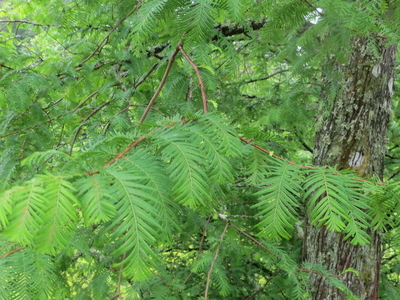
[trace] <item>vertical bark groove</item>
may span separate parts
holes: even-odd
[[[352,43],[352,52],[349,57],[349,63],[345,66],[340,66],[339,70],[343,76],[342,89],[333,100],[331,112],[317,131],[313,163],[321,166],[325,165],[336,166],[340,169],[351,169],[357,171],[360,176],[383,176],[383,164],[386,146],[386,135],[391,112],[391,100],[393,92],[394,65],[397,49],[395,45],[387,47],[383,39],[377,39],[378,49],[378,55],[374,55],[366,39],[362,37],[355,37]],[[342,234],[327,231],[324,227],[316,228],[307,221],[304,245],[304,260],[311,263],[322,264],[339,276],[345,269],[352,268],[359,272],[359,276],[352,272],[346,272],[342,279],[346,286],[357,296],[361,299],[369,300],[378,298],[379,277],[381,256],[381,234],[377,232],[371,232],[371,241],[370,245],[355,246],[344,240]],[[315,288],[313,292],[313,299],[323,300],[336,299],[345,299],[345,294],[329,286],[321,276],[314,274],[310,274],[311,285]]]

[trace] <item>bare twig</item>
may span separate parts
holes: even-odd
[[[251,299],[251,298],[255,296],[259,293],[263,291],[266,286],[267,286],[270,281],[280,273],[283,271],[281,270],[276,271],[271,277],[270,275],[270,277],[263,285],[262,287],[261,287],[256,291],[252,294],[245,298],[245,300]]]
[[[24,249],[25,248],[22,247],[18,248],[14,250],[10,251],[7,253],[0,256],[0,259],[12,254],[16,252],[20,251]]]
[[[114,25],[112,29],[108,32],[101,42],[100,42],[96,48],[88,57],[78,64],[78,67],[82,66],[82,65],[90,59],[100,51],[105,44],[109,37],[125,20],[131,15],[139,9],[141,4],[142,4],[142,0],[139,0],[136,6],[126,15]]]
[[[129,107],[147,107],[147,105],[133,104],[130,103],[129,105],[115,114],[116,115],[120,114],[129,109]],[[153,107],[151,107],[151,109],[157,111],[157,112],[165,117],[167,117],[167,115],[165,114],[157,108]]]
[[[156,68],[160,63],[161,62],[158,62],[154,64],[153,65],[145,75],[140,78],[140,79],[134,86],[135,89],[144,82],[147,78]]]
[[[70,150],[69,154],[70,156],[72,155],[73,147],[75,143],[77,137],[79,133],[83,126],[86,122],[88,120],[95,114],[102,109],[102,108],[111,103],[111,101],[107,101],[91,112],[81,123],[75,133],[71,142]]]
[[[15,69],[8,66],[1,62],[0,63],[0,67],[3,67],[10,70],[14,70]]]
[[[190,58],[184,50],[182,46],[183,45],[178,45],[178,47],[180,51],[185,58],[194,69],[197,75],[201,91],[203,105],[203,109],[204,113],[208,113],[207,100],[204,84],[198,67]]]
[[[179,51],[179,48],[182,43],[182,41],[180,41],[177,46],[172,55],[171,56],[164,74],[162,79],[156,91],[147,106],[139,122],[139,123],[143,123],[154,102],[160,93],[165,83],[171,68],[176,55]]]
[[[45,27],[45,25],[40,24],[33,22],[25,20],[0,20],[0,23],[10,23],[29,24],[35,26]]]
[[[104,165],[103,164],[102,168],[106,168],[108,166],[112,164],[117,160],[121,158],[128,152],[132,149],[134,148],[141,142],[147,138],[146,136],[142,136],[137,140],[130,144],[124,151],[120,153],[116,156],[110,161]]]
[[[100,89],[92,93],[88,96],[73,109],[72,112],[76,112],[82,105],[94,96],[100,92]]]
[[[117,288],[117,295],[121,296],[121,287],[122,273],[124,265],[121,265],[118,277]],[[126,257],[126,251],[123,255],[122,261],[124,261]]]
[[[211,279],[211,274],[219,253],[220,248],[222,244],[224,237],[229,226],[229,222],[227,222],[223,231],[221,235],[220,242],[217,247],[216,252],[213,259],[212,263],[211,263],[207,278],[205,293],[204,299],[206,300],[208,299],[208,295],[209,287]]]
[[[245,232],[241,229],[229,222],[228,223],[229,225],[254,242],[260,246],[268,252],[274,256],[277,257],[277,255],[276,255],[269,249],[259,241],[250,235]]]
[[[251,83],[259,81],[263,81],[271,78],[277,75],[288,71],[289,70],[279,70],[265,77],[260,78],[256,79],[252,79],[244,82],[245,83]]]
[[[208,230],[208,226],[210,221],[212,217],[212,215],[211,214],[208,218],[204,229],[203,232],[199,247],[197,254],[197,258],[198,258],[202,250],[206,235]],[[193,274],[191,271],[183,283],[184,286]]]
[[[61,114],[48,120],[47,121],[36,124],[27,128],[19,129],[11,132],[4,135],[0,136],[0,139],[23,131],[27,131],[35,128],[41,125],[43,125],[51,122],[60,117],[64,116],[64,114]]]

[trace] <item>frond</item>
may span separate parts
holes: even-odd
[[[141,167],[147,164],[149,168],[154,161],[142,152],[137,152],[118,164],[107,167],[102,173],[109,178],[110,182],[109,192],[115,200],[115,204],[117,212],[107,230],[112,230],[111,238],[115,240],[117,248],[114,252],[114,255],[122,255],[126,252],[126,259],[122,262],[125,274],[138,280],[147,278],[151,273],[148,268],[155,265],[153,261],[157,259],[154,251],[151,247],[157,240],[161,232],[166,231],[162,227],[165,222],[160,215],[158,209],[163,206],[162,199],[157,198],[159,191],[157,191],[154,179],[157,175],[150,178],[144,173],[142,169],[137,167],[137,161],[143,160]]]
[[[227,156],[232,157],[240,157],[242,152],[242,146],[240,141],[237,137],[237,134],[232,126],[228,126],[225,121],[220,118],[216,115],[212,114],[209,114],[204,117],[200,119],[199,122],[203,126],[205,131],[219,147],[219,152]]]
[[[133,157],[127,157],[126,160],[130,163],[130,167],[134,166],[136,170],[143,178],[147,178],[147,185],[149,188],[149,192],[158,200],[152,204],[157,211],[162,221],[162,227],[166,233],[178,226],[176,223],[176,211],[178,211],[178,206],[171,198],[172,188],[171,190],[172,183],[168,177],[167,177],[165,168],[161,161],[157,158],[149,155],[141,151],[136,151],[135,156]],[[136,158],[140,157],[140,159]]]
[[[38,253],[38,252],[29,248],[26,248],[9,256],[4,259],[13,278],[10,282],[9,289],[10,297],[6,299],[48,299],[52,297],[52,294],[56,285],[55,278],[56,270],[53,259],[47,255]],[[1,277],[6,274],[1,273]]]
[[[233,182],[233,168],[231,164],[226,156],[221,154],[221,143],[216,143],[215,137],[210,136],[205,133],[202,126],[199,124],[194,123],[189,126],[186,126],[185,129],[191,132],[194,137],[193,142],[204,155],[206,159],[207,163],[208,175],[212,183],[213,182],[220,183]],[[215,132],[215,136],[219,136],[219,132]]]
[[[177,130],[177,125],[173,128],[162,132],[155,137],[163,148],[162,153],[164,161],[169,164],[167,171],[174,184],[172,189],[176,200],[183,204],[194,208],[200,205],[205,205],[205,202],[212,201],[208,193],[209,187],[209,181],[206,174],[204,164],[206,158],[203,153],[198,151],[198,146],[187,142],[190,139],[186,133]]]
[[[76,227],[75,224],[78,218],[77,211],[80,207],[78,200],[74,194],[76,190],[71,183],[66,180],[61,176],[55,176],[51,174],[47,174],[39,176],[45,183],[45,192],[44,196],[46,200],[45,205],[45,212],[41,219],[43,224],[37,234],[36,242],[38,249],[45,253],[50,253],[55,254],[56,250],[62,249],[68,245],[68,240],[72,235]]]
[[[369,195],[371,199],[370,207],[371,208],[368,213],[372,218],[372,224],[375,230],[385,230],[389,227],[390,228],[396,228],[399,223],[396,213],[400,209],[399,196],[400,187],[398,183],[394,182],[388,182],[386,186],[378,189],[372,189]]]
[[[267,174],[267,170],[268,168],[266,154],[260,151],[254,147],[251,147],[248,152],[248,154],[245,161],[247,162],[247,169],[244,175],[249,176],[246,178],[246,182],[251,185],[259,185],[262,181],[264,179],[264,175]]]
[[[367,204],[371,200],[363,193],[362,184],[355,177],[349,174],[344,175],[338,173],[332,168],[318,168],[313,171],[307,176],[303,187],[306,191],[305,196],[308,202],[308,211],[312,220],[311,224],[325,225],[329,230],[342,232],[346,233],[346,239],[352,237],[352,243],[358,243],[363,244],[368,242],[368,236],[363,229],[367,228],[370,218],[364,211],[370,208]]]
[[[154,29],[154,23],[158,21],[158,18],[164,7],[169,0],[154,0],[152,1],[147,1],[142,4],[137,15],[136,16],[133,22],[134,24],[133,29],[133,33],[142,36],[146,37],[152,34]]]
[[[239,22],[243,21],[244,17],[244,10],[247,8],[246,5],[251,5],[251,1],[250,3],[242,0],[228,0],[230,1],[226,1],[226,8],[229,12],[228,16],[231,20],[235,22]]]
[[[259,196],[259,203],[252,207],[257,208],[258,212],[256,216],[260,216],[263,220],[256,226],[262,229],[258,236],[268,236],[275,240],[282,238],[290,238],[291,236],[288,230],[292,230],[297,218],[297,209],[299,205],[299,193],[301,192],[299,167],[283,161],[278,161],[276,166],[270,166],[268,172],[264,173],[265,179],[259,183],[260,191],[254,195]]]
[[[195,262],[193,264],[191,268],[191,272],[196,273],[206,272],[210,266],[213,260],[213,256],[209,253],[204,253],[200,255],[199,259]]]
[[[217,11],[213,4],[214,0],[197,0],[192,2],[192,6],[191,4],[186,11],[182,12],[182,17],[181,24],[186,27],[188,37],[197,41],[202,42],[209,39],[212,32],[214,28],[214,19],[217,15]]]
[[[26,244],[31,244],[34,236],[39,228],[43,225],[42,217],[46,209],[45,204],[47,200],[44,195],[46,190],[42,186],[43,182],[37,178],[34,178],[26,183],[24,186],[16,187],[8,191],[3,194],[4,208],[9,209],[8,205],[13,204],[12,210],[8,218],[9,222],[6,229],[4,231],[4,236],[23,245]]]
[[[86,176],[77,181],[76,186],[79,192],[80,199],[82,206],[82,213],[86,223],[89,224],[95,224],[102,221],[109,221],[113,217],[114,217],[117,211],[114,205],[115,200],[113,196],[109,194],[109,189],[111,182],[105,178],[101,175],[97,174],[93,174],[92,176]]]

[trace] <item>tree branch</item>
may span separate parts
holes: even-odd
[[[224,36],[231,36],[241,34],[247,34],[251,31],[248,29],[257,30],[258,30],[262,28],[267,23],[267,19],[265,18],[258,22],[253,20],[249,20],[249,22],[248,26],[236,24],[237,23],[221,23],[217,25],[214,27],[218,32]],[[218,36],[214,36],[211,40],[218,40]]]
[[[142,3],[142,0],[138,0],[138,2],[136,6],[126,15],[113,26],[113,27],[106,35],[103,39],[98,45],[94,51],[85,59],[78,64],[77,67],[79,67],[81,66],[95,55],[99,53],[109,37],[127,18],[139,9]]]
[[[107,101],[94,110],[82,121],[73,137],[72,141],[71,142],[70,150],[69,154],[70,156],[72,155],[73,147],[75,143],[77,137],[79,133],[86,121],[90,119],[90,118],[104,107],[109,104],[111,103],[111,101]]]
[[[191,65],[194,69],[197,75],[201,91],[203,105],[203,109],[204,113],[208,113],[207,103],[207,99],[205,91],[204,83],[203,83],[201,75],[198,67],[197,66],[190,58],[184,50],[182,46],[180,45],[177,46],[185,58]]]
[[[208,230],[208,226],[212,217],[212,215],[210,215],[207,220],[203,232],[199,247],[197,254],[197,258],[198,258],[202,250],[206,235],[206,234]],[[192,275],[194,273],[192,272],[191,271],[183,283],[183,285],[185,285]]]
[[[204,299],[207,300],[208,298],[209,285],[210,283],[211,278],[211,274],[219,253],[220,248],[222,244],[224,237],[229,226],[229,222],[226,222],[226,224],[220,238],[220,242],[217,247],[216,252],[215,254],[208,273],[207,278],[205,293]]]
[[[22,247],[18,248],[14,250],[10,251],[7,253],[0,256],[0,259],[12,254],[16,252],[20,251],[24,249],[25,248]]]
[[[259,81],[263,81],[282,73],[289,71],[287,69],[285,70],[279,70],[265,77],[260,78],[256,79],[252,79],[244,82],[244,83],[248,84],[246,83],[251,83]]]
[[[155,93],[148,104],[139,122],[139,123],[143,123],[154,102],[160,93],[165,83],[171,68],[176,55],[179,51],[179,47],[181,46],[182,42],[181,40],[176,47],[172,55],[171,56],[164,74],[162,79]]]

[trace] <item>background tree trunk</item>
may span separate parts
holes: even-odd
[[[391,100],[393,92],[394,66],[397,49],[395,45],[387,47],[383,39],[376,39],[377,53],[372,50],[365,37],[355,37],[352,43],[353,50],[349,57],[349,63],[344,66],[339,66],[339,70],[342,75],[342,88],[333,100],[333,106],[327,111],[321,112],[317,124],[321,124],[317,130],[313,164],[321,166],[326,165],[335,166],[341,169],[349,169],[356,170],[360,176],[383,176],[387,129],[391,112]],[[381,234],[377,232],[371,232],[371,244],[362,246],[355,246],[350,244],[349,240],[344,241],[341,234],[327,231],[325,227],[316,228],[307,220],[306,225],[304,249],[304,261],[324,265],[335,274],[339,275],[348,268],[353,268],[359,271],[359,276],[349,271],[341,278],[346,286],[358,297],[369,300],[378,298],[379,277],[381,258]],[[311,284],[315,289],[313,293],[313,299],[345,299],[345,295],[337,289],[330,287],[322,277],[315,274],[310,275]]]

